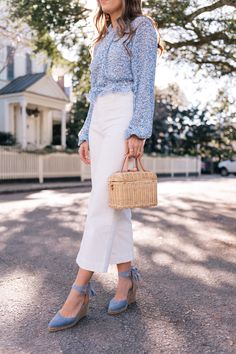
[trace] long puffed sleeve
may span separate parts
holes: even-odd
[[[79,132],[78,135],[79,139],[78,146],[84,141],[89,141],[88,132],[89,132],[89,128],[91,121],[94,105],[93,101],[92,103],[91,101],[90,104],[86,119],[82,128]],[[91,64],[94,58],[97,51],[97,49],[99,45],[99,43],[96,43],[92,49],[91,58],[91,62],[89,68],[91,67]],[[91,71],[90,73],[90,82],[91,80]],[[88,97],[88,94],[86,94],[86,97]]]
[[[148,18],[139,24],[133,38],[131,65],[134,83],[134,111],[128,127],[125,132],[125,138],[127,139],[133,134],[137,135],[140,139],[145,139],[150,137],[152,133],[155,101],[155,78],[157,54],[158,42],[157,32]]]
[[[82,128],[79,132],[78,135],[79,139],[78,146],[84,141],[88,141],[89,143],[89,128],[93,111],[94,103],[92,102],[90,102],[89,110],[88,111],[87,116],[84,123]]]

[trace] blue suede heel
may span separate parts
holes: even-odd
[[[128,305],[135,302],[136,301],[136,297],[137,283],[140,279],[140,274],[137,268],[133,266],[127,271],[123,272],[118,272],[118,276],[131,278],[132,282],[132,286],[129,290],[128,292],[127,299],[121,300],[117,300],[113,298],[110,300],[108,308],[108,314],[113,315],[115,315],[125,311],[127,309]]]
[[[97,294],[96,293],[89,281],[87,285],[80,286],[74,283],[72,287],[80,293],[85,295],[84,303],[82,305],[78,313],[73,317],[65,317],[61,315],[59,311],[56,314],[48,324],[48,331],[53,332],[69,328],[75,326],[79,321],[81,319],[87,315],[89,299],[90,296],[94,296]]]

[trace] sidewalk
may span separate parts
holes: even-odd
[[[16,193],[33,191],[37,191],[49,189],[57,189],[74,188],[78,188],[91,187],[91,183],[90,179],[85,181],[81,181],[53,182],[46,182],[41,184],[39,183],[31,183],[33,182],[25,183],[16,183],[0,184],[0,194],[5,194]]]
[[[20,182],[22,183],[12,181],[12,183],[0,183],[0,194],[20,193],[22,192],[37,191],[49,189],[54,189],[77,188],[84,188],[91,187],[91,181],[92,180],[88,179],[84,181],[52,181],[46,182],[41,184],[37,182]],[[157,175],[158,179],[158,184],[159,182],[172,181],[174,182],[179,181],[192,181],[196,180],[197,181],[202,180],[208,181],[214,179],[220,179],[225,178],[219,175],[215,174],[213,175],[207,175],[193,176],[185,177],[187,176],[166,177]],[[226,179],[234,178],[234,176],[228,176]]]

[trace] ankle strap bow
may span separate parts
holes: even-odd
[[[92,286],[90,282],[84,285],[78,285],[74,283],[72,286],[72,288],[76,289],[80,294],[88,294],[90,296],[95,296],[96,294],[96,292]]]
[[[128,271],[118,272],[118,275],[122,277],[129,277],[134,280],[137,281],[139,281],[141,276],[140,275],[139,271],[138,271],[137,267],[132,266]]]
[[[131,279],[133,279],[137,281],[139,281],[141,276],[140,275],[140,274],[137,268],[135,267],[131,267],[130,273],[131,271]]]

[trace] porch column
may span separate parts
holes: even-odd
[[[10,119],[9,115],[10,113],[9,102],[6,100],[4,103],[4,130],[7,134],[10,130],[9,129],[9,117]]]
[[[53,124],[52,115],[52,111],[53,110],[49,109],[47,119],[48,135],[48,144],[52,144],[53,136]]]
[[[40,124],[41,114],[39,113],[38,117],[36,119],[36,147],[39,148],[40,146]]]
[[[64,110],[62,111],[61,122],[61,144],[64,149],[66,146],[66,111]]]
[[[15,110],[14,105],[12,102],[9,106],[9,118],[8,129],[10,130],[8,130],[11,134],[15,135],[16,132],[15,127]]]
[[[27,126],[27,120],[26,108],[27,104],[25,100],[21,102],[21,115],[22,127],[21,125],[22,131],[22,135],[21,139],[22,143],[22,148],[26,148],[27,144],[26,136]]]

